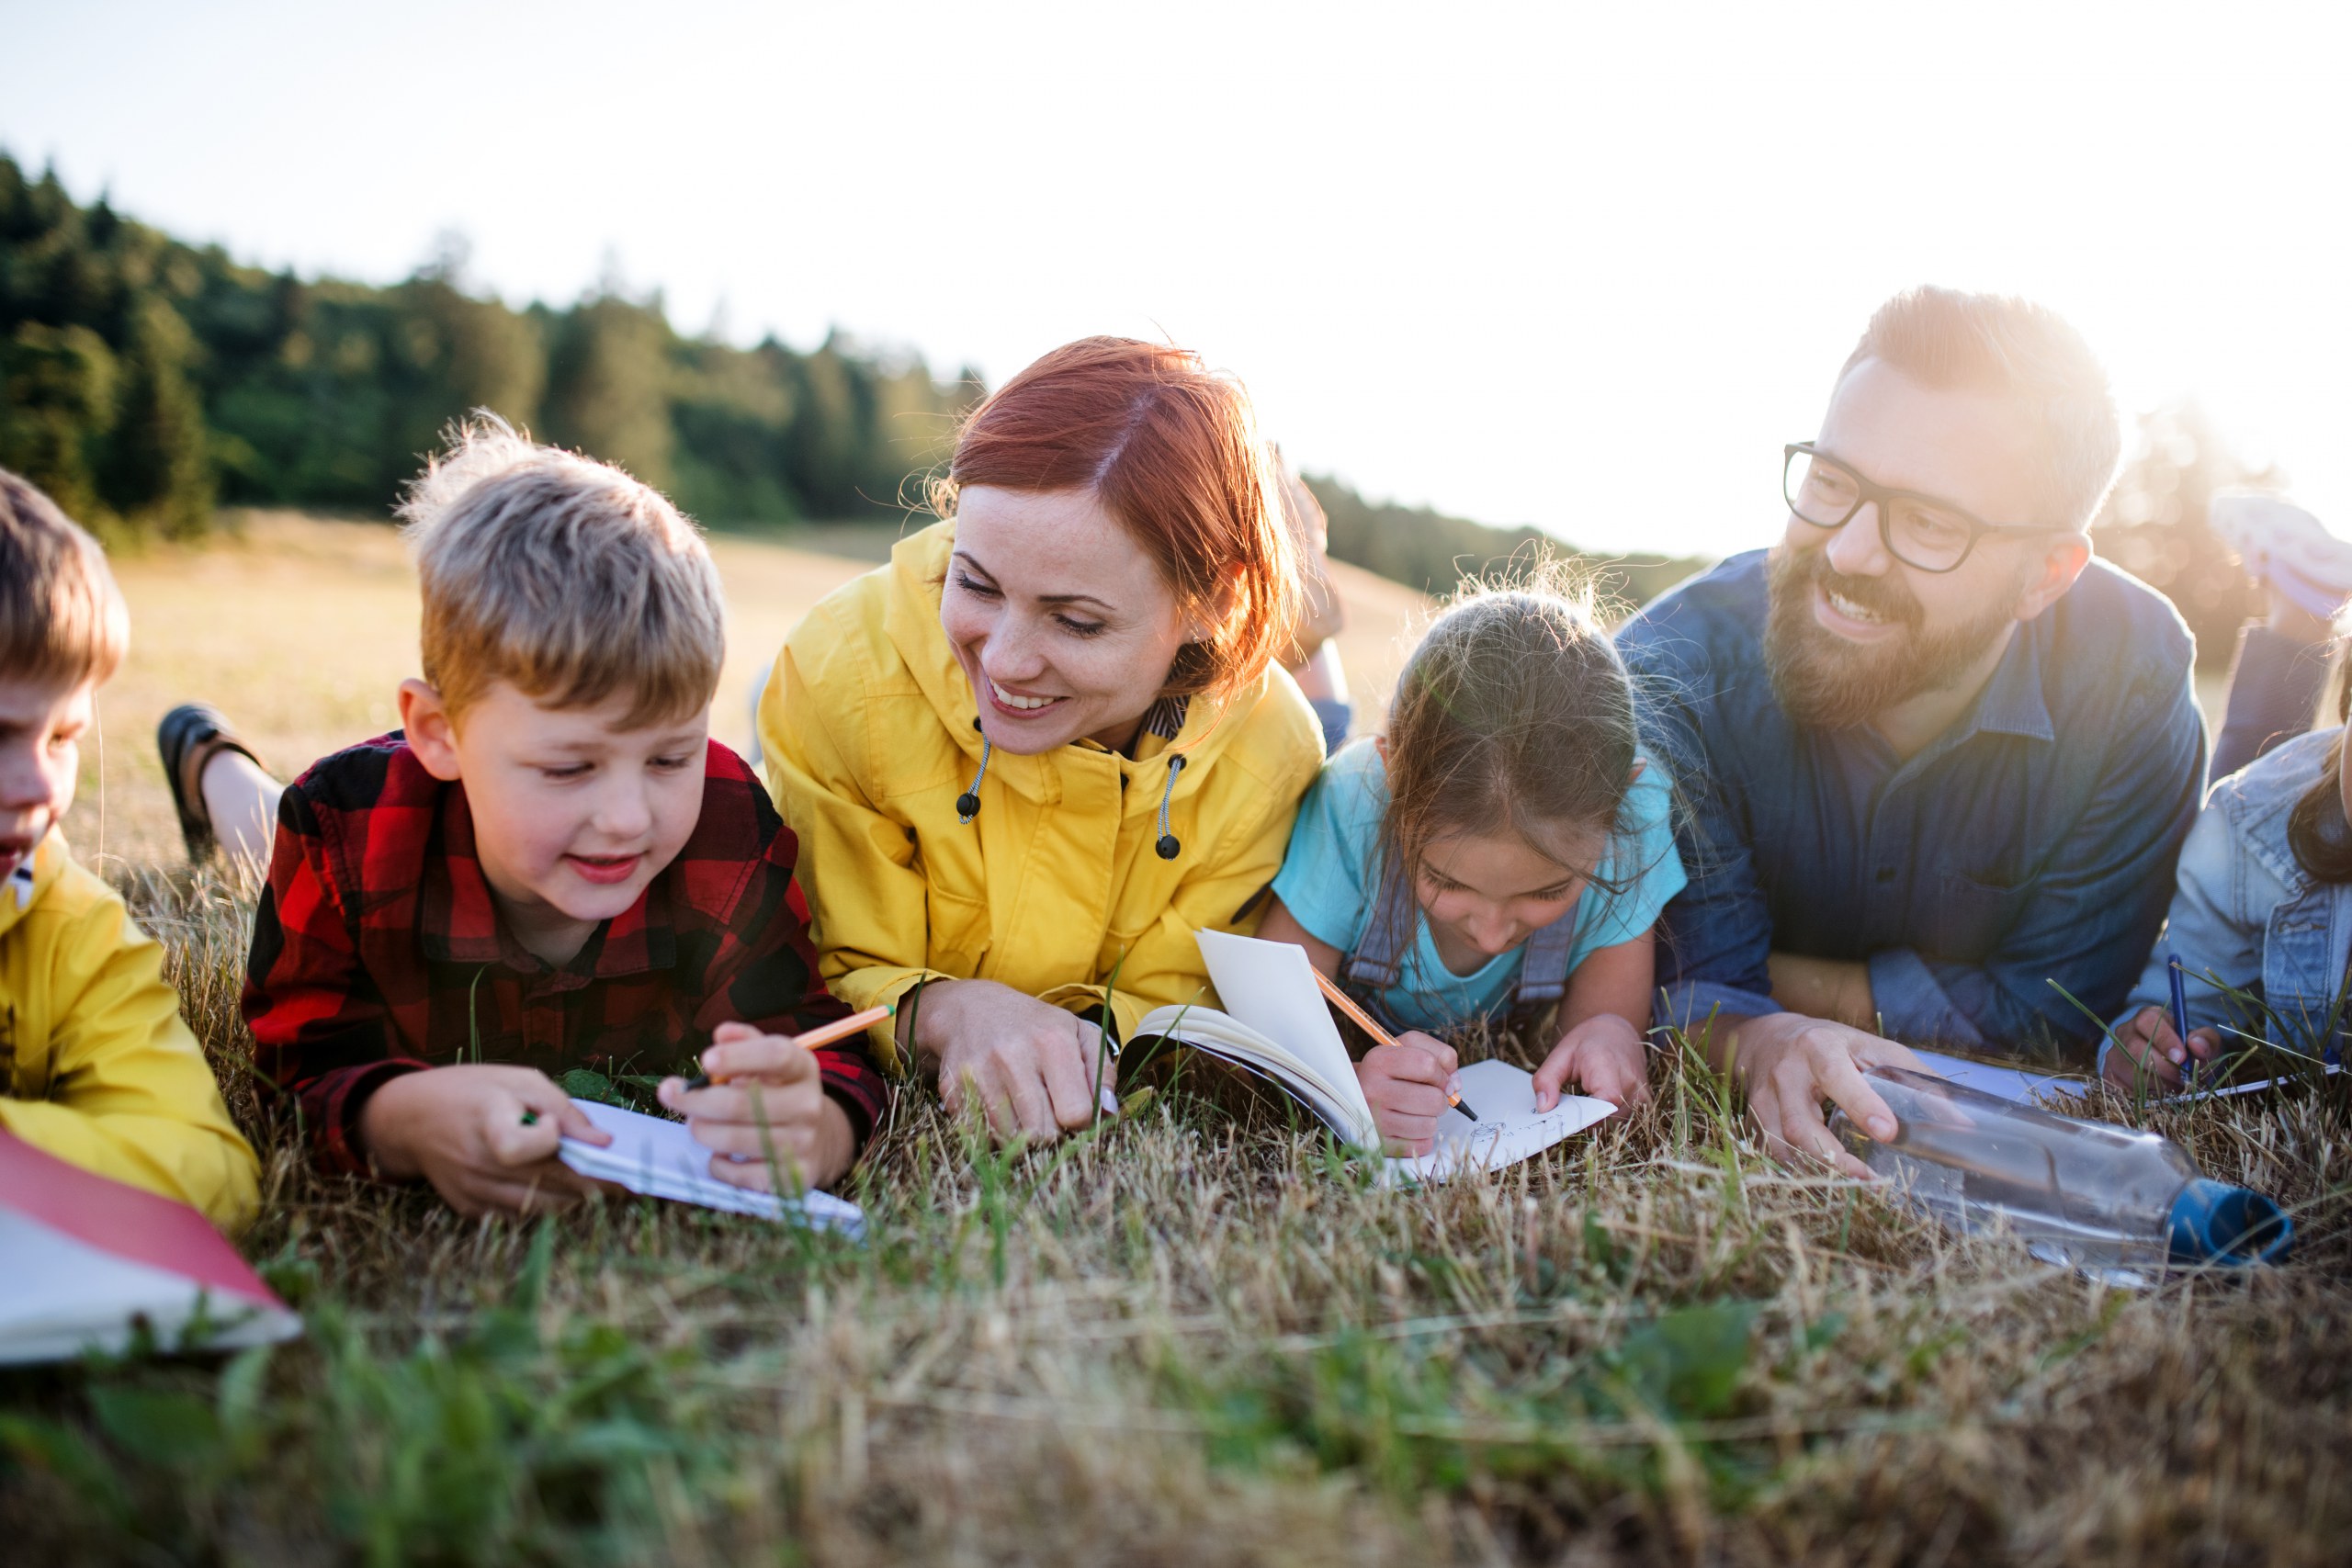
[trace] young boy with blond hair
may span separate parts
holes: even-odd
[[[80,739],[94,721],[96,691],[119,667],[128,646],[128,615],[98,546],[43,493],[14,474],[0,469],[0,1128],[47,1153],[97,1173],[197,1207],[227,1230],[249,1221],[257,1198],[255,1156],[229,1118],[217,1084],[163,974],[163,950],[133,923],[119,896],[73,858],[58,828],[76,792]]]
[[[797,846],[748,767],[707,733],[725,645],[720,583],[701,536],[662,496],[613,468],[530,442],[489,418],[458,430],[400,508],[421,571],[423,676],[398,688],[401,730],[323,759],[283,792],[243,1000],[264,1072],[300,1099],[316,1156],[328,1168],[426,1181],[466,1214],[561,1206],[593,1187],[557,1159],[560,1136],[607,1142],[549,1076],[580,1066],[610,1074],[674,1065],[699,1049],[713,1088],[665,1080],[660,1096],[713,1151],[712,1175],[742,1186],[831,1185],[846,1171],[881,1109],[885,1085],[859,1041],[808,1052],[787,1038],[843,1010],[821,988],[793,868]],[[190,707],[167,717],[161,739],[193,848],[259,811],[276,787],[216,714]]]

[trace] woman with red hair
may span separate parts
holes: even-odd
[[[999,1134],[1049,1138],[1093,1119],[1108,1057],[1148,1010],[1169,1002],[1215,1001],[1193,934],[1199,928],[1251,931],[1322,750],[1315,714],[1275,662],[1300,613],[1300,564],[1275,471],[1243,389],[1182,349],[1096,337],[1064,345],[1023,371],[973,412],[931,500],[940,522],[898,544],[890,563],[829,595],[787,638],[762,700],[760,726],[771,790],[795,832],[824,980],[852,1008],[899,1004],[874,1038],[886,1057],[937,1075],[949,1105],[977,1100]]]

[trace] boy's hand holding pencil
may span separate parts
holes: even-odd
[[[877,1008],[795,1037],[767,1034],[744,1022],[721,1023],[701,1058],[703,1072],[692,1079],[672,1077],[662,1083],[656,1096],[665,1107],[685,1117],[695,1139],[714,1150],[709,1171],[715,1179],[754,1190],[790,1192],[805,1187],[827,1187],[847,1170],[854,1153],[854,1134],[844,1111],[825,1092],[814,1048],[854,1035],[891,1012]]]

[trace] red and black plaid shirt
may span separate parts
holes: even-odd
[[[553,966],[525,951],[499,919],[475,847],[474,828],[463,785],[435,779],[396,733],[324,758],[284,792],[268,884],[258,905],[243,1004],[264,1075],[299,1098],[317,1157],[328,1169],[366,1170],[356,1130],[365,1100],[392,1076],[472,1060],[536,1066],[554,1077],[577,1066],[606,1073],[668,1073],[687,1064],[721,1021],[740,1021],[776,1033],[794,1033],[844,1013],[818,980],[804,897],[792,880],[797,841],[740,757],[711,742],[700,818],[691,839],[629,910],[601,924],[571,963]],[[882,1110],[887,1086],[860,1038],[818,1051],[825,1088],[846,1111],[861,1145]]]

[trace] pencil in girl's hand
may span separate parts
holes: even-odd
[[[1310,964],[1309,968],[1318,987],[1329,1001],[1367,1033],[1378,1045],[1396,1046],[1398,1043],[1334,982]],[[1479,1120],[1457,1091],[1448,1090],[1448,1103],[1474,1122]]]
[[[811,1050],[846,1039],[894,1015],[894,1004],[883,1004],[792,1037],[792,1043]],[[699,1073],[685,1080],[685,1089],[694,1091],[729,1081]]]

